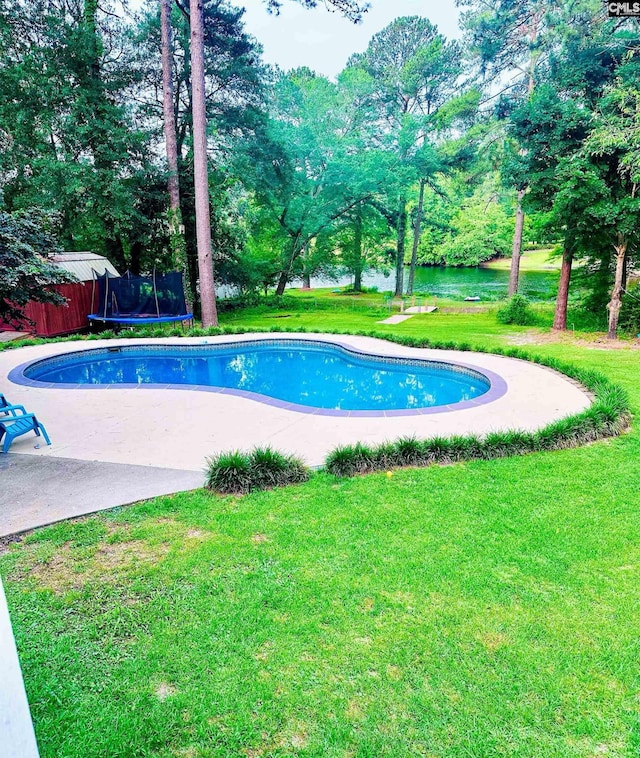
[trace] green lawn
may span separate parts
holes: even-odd
[[[419,314],[398,325],[389,325],[378,323],[391,315],[384,310],[336,308],[329,310],[290,311],[264,312],[258,308],[238,313],[223,314],[223,325],[246,328],[275,329],[293,329],[351,331],[358,330],[375,331],[381,334],[404,334],[414,336],[426,336],[435,341],[464,341],[477,345],[497,346],[505,344],[506,339],[512,339],[531,331],[523,327],[505,327],[497,323],[494,310],[477,311],[471,307],[469,313],[447,313]],[[541,312],[546,316],[547,307],[543,306]],[[550,310],[548,316],[552,319]]]
[[[219,498],[200,492],[165,498],[38,531],[0,557],[42,758],[288,756],[480,758],[485,756],[627,758],[640,755],[640,433],[634,429],[623,437],[574,450],[341,480],[319,473],[308,484],[239,498]],[[497,326],[492,313],[422,315],[391,329],[395,332],[494,346],[537,336],[534,330]],[[628,390],[635,413],[640,406],[640,350],[599,350],[564,342],[527,348],[601,371]],[[321,311],[295,314],[244,313],[225,320],[237,326],[300,326],[329,329],[384,329],[372,313]]]
[[[561,265],[561,256],[549,257],[554,250],[551,248],[542,248],[544,249],[528,250],[523,251],[520,261],[520,271],[530,271],[556,269],[560,269]],[[499,258],[482,264],[484,267],[505,270],[509,270],[511,266],[511,258]]]
[[[561,268],[562,260],[562,256],[554,251],[553,247],[523,251],[520,261],[520,271],[541,271],[557,269]],[[497,258],[481,264],[482,267],[503,270],[510,270],[511,266],[511,258]],[[576,259],[573,263],[573,269],[580,267],[584,262]]]

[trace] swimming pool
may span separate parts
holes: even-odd
[[[85,386],[194,388],[233,393],[296,410],[316,409],[349,415],[462,407],[488,394],[493,383],[485,373],[463,365],[438,361],[379,356],[358,352],[338,344],[318,341],[277,339],[248,341],[210,345],[125,345],[68,353],[36,361],[22,368],[26,380],[40,386],[81,388]]]

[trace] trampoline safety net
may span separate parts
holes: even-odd
[[[92,307],[93,313],[88,317],[93,320],[132,323],[183,320],[191,319],[193,314],[187,313],[185,300],[182,274],[178,272],[148,276],[133,276],[128,273],[121,277],[111,277],[107,274],[96,277],[97,285],[94,289]]]

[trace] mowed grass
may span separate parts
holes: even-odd
[[[530,271],[556,269],[560,270],[562,260],[561,255],[555,254],[553,248],[541,248],[543,249],[527,250],[523,251],[520,261],[520,271]],[[483,267],[504,270],[510,270],[511,266],[511,258],[497,258],[482,264]]]
[[[302,328],[308,331],[375,331],[381,334],[397,334],[426,337],[434,341],[464,341],[474,345],[496,346],[503,345],[511,338],[519,340],[521,335],[531,333],[526,327],[508,327],[498,324],[494,310],[464,313],[446,313],[418,314],[400,324],[394,325],[379,323],[391,314],[383,311],[379,312],[371,309],[351,310],[337,308],[333,310],[281,311],[264,313],[261,309],[248,309],[243,312],[224,314],[222,326],[280,330],[293,330]]]
[[[205,757],[214,756],[337,756],[344,757],[407,756],[630,757],[640,755],[640,434],[635,429],[619,438],[573,450],[340,480],[319,473],[307,484],[233,499],[196,492],[157,500],[37,531],[0,558],[42,757],[61,758],[103,756]],[[490,314],[443,314],[407,321],[395,330],[492,346],[537,333],[497,326]],[[640,351],[596,349],[553,343],[527,348],[599,370],[628,390],[635,413],[640,406]],[[306,328],[372,329],[368,314],[299,314]],[[259,317],[249,313],[233,321],[250,328]]]

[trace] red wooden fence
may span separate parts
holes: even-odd
[[[56,336],[82,330],[88,327],[87,315],[91,313],[92,282],[54,285],[53,289],[67,299],[67,304],[60,306],[43,303],[29,302],[25,307],[25,315],[35,324],[25,323],[19,326],[4,324],[0,321],[0,330],[33,332],[38,336]]]

